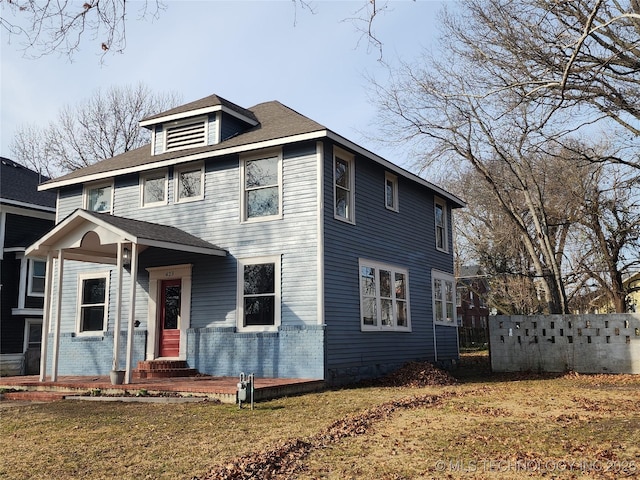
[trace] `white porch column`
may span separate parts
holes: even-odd
[[[57,381],[58,375],[59,346],[60,340],[61,314],[62,293],[64,254],[62,247],[59,251],[58,260],[58,287],[57,296],[56,313],[54,327],[54,331],[52,363],[51,380],[53,382]]]
[[[117,261],[118,281],[116,291],[116,306],[115,319],[114,332],[113,355],[112,370],[116,371],[119,370],[119,349],[120,339],[122,303],[123,273],[123,254],[124,246],[122,243],[118,243],[117,248]]]
[[[125,377],[125,384],[131,383],[132,375],[132,370],[131,366],[133,353],[134,337],[135,307],[137,277],[138,247],[136,243],[132,243],[131,260],[131,281],[130,290],[129,313],[127,336],[126,368]]]
[[[41,342],[41,348],[40,371],[39,381],[43,383],[46,379],[47,356],[48,352],[48,338],[50,327],[49,328],[51,313],[50,315],[52,290],[53,260],[53,255],[50,251],[47,256],[45,280],[43,314],[43,318]]]

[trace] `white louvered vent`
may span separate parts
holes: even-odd
[[[191,120],[186,122],[182,122],[176,125],[167,126],[166,131],[166,151],[176,150],[198,146],[206,145],[206,123],[205,118],[195,120]]]

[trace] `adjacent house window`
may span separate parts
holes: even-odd
[[[46,262],[37,260],[29,260],[28,293],[29,296],[33,296],[40,297],[44,296],[45,286]]]
[[[165,141],[165,151],[179,150],[199,146],[203,146],[207,144],[207,133],[208,123],[206,117],[197,117],[199,118],[170,122],[164,126],[165,133],[164,137]]]
[[[447,220],[446,202],[436,197],[435,202],[435,223],[436,249],[448,252]]]
[[[354,156],[334,147],[334,214],[335,218],[344,220],[352,223],[355,222],[354,213],[354,185],[355,181],[354,172]]]
[[[242,186],[243,194],[242,199],[243,221],[257,220],[265,220],[281,218],[282,206],[282,191],[281,156],[280,152],[273,152],[269,154],[242,159]]]
[[[175,199],[176,203],[189,201],[200,200],[204,198],[204,165],[201,163],[196,165],[191,165],[175,170],[176,185],[175,190]]]
[[[149,206],[167,204],[167,170],[155,172],[142,176],[140,181],[141,189],[141,202],[143,206]]]
[[[111,213],[112,209],[113,193],[113,183],[109,183],[95,184],[86,186],[84,193],[84,204],[86,209],[91,211]]]
[[[410,331],[410,323],[408,290],[408,270],[364,260],[360,260],[359,264],[360,274],[361,320],[361,331],[382,331],[387,330]]]
[[[104,274],[88,274],[79,276],[78,329],[78,333],[89,332],[102,332],[106,330],[107,321],[109,278],[108,272]]]
[[[385,176],[385,205],[387,209],[392,210],[397,212],[399,210],[398,199],[398,180],[396,176],[386,171]]]
[[[454,276],[443,272],[433,271],[432,276],[433,305],[434,317],[435,323],[445,325],[456,326],[455,305],[455,281]]]
[[[267,257],[239,260],[238,269],[239,301],[239,317],[241,329],[271,329],[278,326],[280,322],[280,256]]]

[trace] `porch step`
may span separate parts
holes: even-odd
[[[2,396],[2,400],[16,400],[27,401],[50,402],[62,400],[66,397],[67,393],[43,391],[14,391],[12,392],[5,392]]]
[[[198,370],[188,367],[186,361],[180,360],[153,360],[151,361],[142,361],[138,363],[138,367],[132,372],[134,379],[147,379],[160,378],[183,377],[189,377],[198,375]]]

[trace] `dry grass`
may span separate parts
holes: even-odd
[[[512,478],[516,476],[572,478],[621,477],[622,466],[640,472],[640,376],[573,376],[528,378],[516,376],[468,376],[457,386],[414,388],[366,388],[326,392],[259,403],[255,411],[217,404],[189,404],[169,405],[58,401],[0,410],[1,479],[133,478],[168,479],[203,477],[216,465],[223,465],[240,456],[269,449],[285,440],[309,439],[337,421],[396,400],[414,396],[452,394],[434,406],[398,409],[374,422],[358,435],[335,439],[298,460],[296,478],[444,478]],[[555,472],[545,471],[555,466]]]

